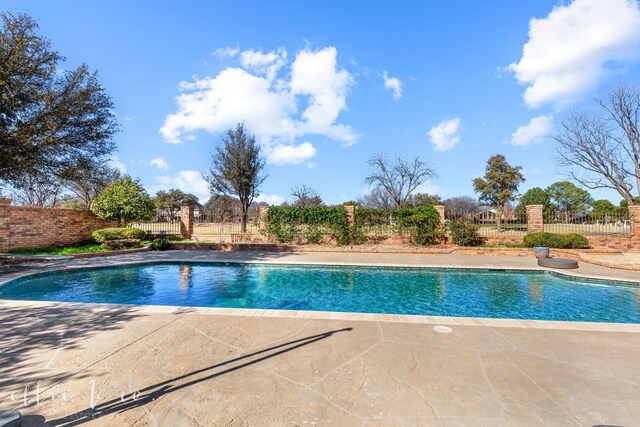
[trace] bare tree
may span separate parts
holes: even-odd
[[[363,207],[368,208],[378,209],[388,211],[392,209],[394,205],[392,198],[384,191],[383,191],[375,187],[373,190],[364,196],[358,199],[358,203]]]
[[[218,146],[212,156],[212,165],[208,174],[203,175],[209,184],[212,195],[224,194],[237,197],[241,206],[241,231],[246,233],[247,216],[249,208],[253,201],[259,194],[259,188],[266,178],[262,173],[266,163],[261,153],[260,146],[256,143],[255,136],[249,136],[243,123],[239,123],[235,129],[229,129],[226,136]]]
[[[13,198],[17,205],[45,207],[58,207],[62,200],[62,185],[58,178],[41,175],[24,175],[14,186]]]
[[[295,199],[292,204],[293,206],[302,208],[323,206],[324,202],[315,190],[305,185],[304,185],[293,188],[291,191],[291,194]]]
[[[443,203],[445,207],[445,214],[453,216],[471,216],[476,214],[480,211],[480,207],[477,201],[471,197],[467,196],[462,196],[458,197],[454,197],[444,200]]]
[[[99,165],[93,162],[79,161],[77,167],[69,168],[61,174],[63,186],[74,194],[84,205],[85,209],[90,210],[93,202],[97,195],[109,185],[115,182],[121,178],[121,172],[116,168],[111,167],[105,162]]]
[[[410,161],[397,155],[392,163],[385,156],[378,154],[368,161],[369,166],[373,167],[374,171],[364,179],[366,183],[388,195],[392,200],[395,208],[400,208],[406,206],[409,198],[416,189],[430,179],[436,177],[436,173],[428,164],[417,157]]]
[[[554,137],[557,144],[558,162],[570,177],[589,189],[608,188],[616,191],[631,205],[635,205],[640,187],[640,91],[636,86],[620,85],[611,90],[607,95],[596,100],[597,105],[601,108],[601,113],[574,112],[568,120],[562,122],[561,127]]]

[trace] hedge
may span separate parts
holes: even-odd
[[[587,238],[581,235],[573,233],[571,234],[560,234],[541,232],[531,233],[525,236],[523,240],[524,245],[528,247],[545,247],[563,249],[586,249],[590,248],[589,242]]]
[[[146,234],[144,230],[136,228],[107,228],[94,231],[92,234],[93,239],[98,243],[103,243],[110,240],[131,239],[136,239],[141,240],[145,238]]]
[[[306,238],[308,243],[318,243],[324,231],[336,239],[338,246],[350,243],[350,231],[346,219],[346,212],[343,206],[333,207],[318,207],[302,208],[290,206],[276,206],[269,209],[265,218],[266,226],[266,232],[274,237],[278,242],[283,243],[291,242],[296,234],[301,234]]]

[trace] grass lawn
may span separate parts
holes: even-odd
[[[110,249],[103,248],[98,244],[82,244],[80,245],[73,245],[62,247],[34,248],[25,248],[10,250],[9,253],[27,255],[71,255],[83,253],[104,252],[109,252]],[[142,247],[150,242],[147,241],[141,241],[138,247]],[[134,247],[129,249],[135,249]]]

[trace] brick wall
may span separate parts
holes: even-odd
[[[0,251],[31,247],[46,247],[78,243],[91,240],[91,233],[98,229],[114,226],[111,222],[99,219],[91,212],[83,210],[13,206],[10,199],[0,199]]]

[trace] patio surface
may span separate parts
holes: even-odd
[[[622,325],[373,315],[351,316],[347,314],[284,312],[268,310],[234,310],[8,301],[0,300],[0,406],[18,408],[27,416],[28,425],[107,425],[164,426],[263,425],[470,426],[637,425],[640,415],[640,325]],[[537,268],[533,259],[517,257],[364,254],[238,253],[171,251],[13,267],[0,275],[0,282],[33,271],[162,259],[282,262]],[[608,269],[582,263],[576,274],[636,280],[638,272]]]

